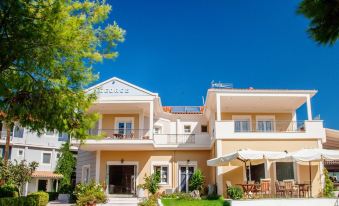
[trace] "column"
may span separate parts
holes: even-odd
[[[219,195],[222,195],[223,193],[224,188],[223,181],[223,167],[221,166],[217,166],[216,171],[216,177],[217,191]],[[221,157],[222,155],[222,140],[218,140],[217,138],[216,143],[216,157]]]
[[[307,97],[307,112],[308,120],[311,121],[312,119],[312,113],[311,102],[311,98],[309,94]]]
[[[217,114],[217,121],[221,121],[221,111],[220,102],[221,104],[220,100],[221,102],[220,94],[216,94],[216,108],[217,112],[216,110]]]
[[[137,132],[139,138],[143,138],[141,137],[145,136],[145,132],[147,132],[143,129],[145,129],[144,126],[144,112],[143,110],[139,112],[139,124],[137,129],[139,129]]]
[[[98,184],[100,180],[100,162],[101,152],[102,151],[98,150],[96,152],[96,165],[95,176],[95,180]]]
[[[25,196],[27,196],[28,192],[28,182],[26,182],[25,187],[24,197]]]
[[[149,137],[150,135],[150,139],[153,139],[153,134],[154,120],[153,121],[154,115],[154,104],[152,100],[150,103],[150,115],[149,122],[150,120],[149,124],[150,123],[149,127],[150,125],[149,131],[150,129]]]
[[[59,180],[57,178],[56,181],[56,186],[55,191],[58,192],[58,184]]]

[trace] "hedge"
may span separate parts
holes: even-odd
[[[57,199],[59,194],[59,192],[47,192],[49,196],[49,201],[52,201]]]
[[[33,192],[35,193],[31,193],[31,194],[27,196],[32,196],[37,198],[38,202],[37,206],[46,206],[48,203],[49,198],[49,194],[45,192]]]
[[[34,196],[28,196],[26,197],[12,197],[0,198],[0,206],[38,206],[38,198]]]

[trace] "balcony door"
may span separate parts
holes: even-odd
[[[273,132],[275,130],[275,126],[274,123],[275,123],[273,115],[272,117],[270,116],[257,116],[257,122],[256,120],[257,124],[256,125],[258,133],[259,132]]]
[[[189,192],[189,182],[195,170],[195,166],[188,165],[184,166],[185,165],[180,165],[179,168],[179,191],[182,192]]]
[[[234,121],[234,128],[235,132],[250,132],[251,130],[251,116],[247,115],[236,115],[232,116],[232,118]]]
[[[119,117],[117,118],[116,119],[116,132],[120,135],[121,135],[125,137],[131,137],[133,133],[133,129],[134,125],[133,124],[134,122],[132,117]]]

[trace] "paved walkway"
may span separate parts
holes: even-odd
[[[53,201],[49,202],[47,206],[70,206],[75,204],[71,204],[59,201]]]

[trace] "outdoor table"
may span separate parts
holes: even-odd
[[[295,185],[299,186],[298,187],[298,195],[299,197],[301,192],[302,192],[302,196],[305,197],[308,192],[310,191],[309,188],[310,184],[306,183],[296,183]]]
[[[252,192],[255,187],[255,184],[236,184],[240,186],[241,186],[245,194],[245,196],[249,197],[251,190]]]

